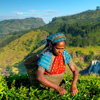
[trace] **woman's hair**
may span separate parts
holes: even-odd
[[[53,47],[57,45],[58,42],[54,43],[53,44],[51,40],[51,44]],[[66,45],[66,41],[64,41],[65,43]],[[59,42],[61,42],[60,40]]]

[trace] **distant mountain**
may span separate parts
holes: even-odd
[[[60,27],[65,24],[68,24],[73,25],[75,23],[81,23],[81,25],[87,24],[91,24],[96,22],[96,23],[100,22],[100,10],[87,10],[89,11],[85,11],[77,14],[67,16],[57,17],[53,18],[51,22],[48,24],[40,28],[42,30],[48,31],[49,33],[53,33],[57,32]]]
[[[29,28],[34,28],[45,25],[45,24],[41,18],[35,18],[31,17],[33,18],[20,19],[16,19],[6,20],[0,22],[0,37],[6,35],[11,32],[17,31],[31,29]]]

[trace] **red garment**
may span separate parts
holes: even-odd
[[[59,74],[64,72],[65,70],[66,65],[64,64],[64,60],[62,54],[57,56],[56,56],[54,61],[53,64],[52,68],[50,73],[45,72],[46,74],[51,75]]]

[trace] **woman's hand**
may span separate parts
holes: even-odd
[[[70,68],[73,73],[73,80],[71,88],[71,92],[72,96],[77,95],[75,94],[79,91],[78,90],[76,86],[77,81],[78,79],[79,73],[76,67],[75,66],[75,65],[71,66]]]
[[[67,91],[63,88],[59,86],[58,86],[56,90],[58,91],[61,96],[67,93]]]
[[[76,94],[78,91],[77,86],[76,88],[76,84],[72,84],[71,88],[71,92],[72,96],[76,95]]]

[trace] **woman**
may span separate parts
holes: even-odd
[[[73,73],[73,79],[71,87],[71,94],[74,95],[78,92],[76,85],[78,78],[79,74],[77,69],[76,69],[75,65],[72,60],[70,55],[68,54],[66,50],[64,50],[65,48],[66,42],[66,38],[64,34],[62,33],[56,33],[48,37],[47,38],[47,44],[46,46],[40,55],[37,63],[39,67],[38,66],[37,77],[38,81],[40,81],[43,85],[44,86],[49,87],[53,89],[57,90],[60,95],[63,95],[68,92],[63,88],[60,86],[59,85],[63,79],[64,72],[65,72],[66,65],[67,63],[70,69]]]

